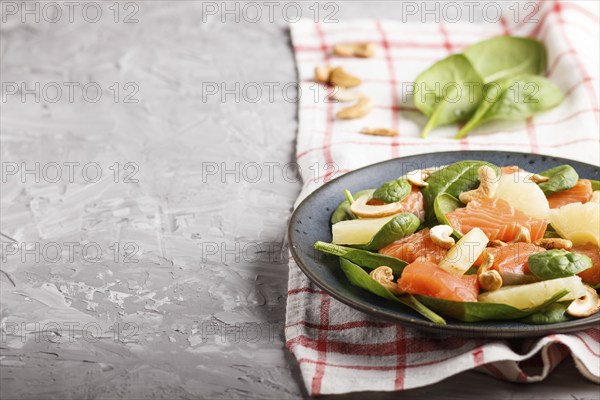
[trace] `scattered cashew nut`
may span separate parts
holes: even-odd
[[[360,92],[350,91],[345,89],[341,87],[335,87],[332,94],[330,98],[339,102],[351,102],[357,100],[364,95]]]
[[[494,256],[486,251],[483,263],[482,263],[477,272],[479,285],[482,288],[489,291],[494,291],[500,288],[503,283],[502,278],[498,271],[490,269],[494,263]]]
[[[386,128],[380,128],[364,127],[360,132],[360,133],[368,135],[381,136],[395,136],[399,133],[395,130]]]
[[[327,84],[329,83],[330,76],[332,71],[333,71],[333,67],[327,65],[325,66],[319,66],[315,67],[315,81],[320,83]]]
[[[380,205],[368,205],[369,197],[368,195],[363,195],[354,201],[350,207],[351,212],[359,217],[368,218],[376,218],[383,217],[395,214],[403,210],[403,204],[400,202],[396,202],[388,204]]]
[[[333,54],[337,56],[344,57],[355,57],[368,58],[372,57],[375,53],[376,48],[375,44],[371,43],[347,43],[343,44],[333,45]]]
[[[474,199],[485,198],[489,198],[493,197],[498,185],[498,181],[497,177],[496,172],[492,167],[485,165],[478,168],[478,173],[480,181],[480,185],[477,189],[461,193],[459,196],[460,201],[465,204]]]
[[[431,228],[429,232],[430,237],[433,243],[445,249],[450,249],[455,243],[455,239],[451,237],[453,230],[451,226],[447,225],[438,225]]]
[[[372,101],[368,96],[363,96],[359,98],[357,103],[349,107],[343,109],[337,112],[336,116],[341,119],[354,119],[361,118],[369,114],[373,106]]]
[[[392,292],[395,295],[399,296],[405,294],[394,281],[393,272],[391,268],[387,266],[380,266],[369,273],[370,277]]]
[[[569,306],[566,311],[570,315],[576,317],[586,317],[600,311],[600,299],[595,289],[587,285],[585,285],[586,294],[582,297],[573,301]]]
[[[343,67],[335,67],[331,72],[329,76],[329,83],[335,86],[338,86],[344,88],[349,88],[357,86],[361,84],[361,79],[357,77],[350,74],[343,69]]]
[[[532,243],[536,245],[544,248],[548,250],[553,249],[560,249],[569,250],[573,247],[573,243],[570,240],[558,238],[543,238]]]

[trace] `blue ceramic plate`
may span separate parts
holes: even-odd
[[[471,323],[460,322],[446,317],[447,325],[438,325],[430,322],[411,310],[402,306],[385,300],[350,284],[341,270],[337,257],[326,255],[313,249],[313,243],[320,241],[331,242],[331,232],[329,220],[337,205],[344,200],[343,190],[348,189],[353,192],[369,188],[374,188],[411,170],[471,159],[488,161],[497,165],[518,165],[531,172],[540,172],[562,164],[568,164],[574,167],[582,178],[600,180],[600,168],[592,165],[570,160],[534,154],[488,151],[458,151],[418,155],[394,159],[365,167],[342,176],[328,183],[314,192],[301,203],[292,215],[289,227],[289,236],[293,257],[303,272],[316,284],[336,299],[371,316],[420,329],[443,334],[486,337],[526,337],[539,336],[547,334],[580,330],[600,323],[600,312],[590,317],[548,325],[531,325],[509,321],[495,321]]]

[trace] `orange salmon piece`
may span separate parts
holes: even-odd
[[[406,266],[403,271],[398,283],[400,289],[408,293],[424,295],[449,300],[465,302],[476,302],[479,291],[478,283],[476,275],[467,275],[459,276],[451,274],[442,269],[432,262],[428,262],[416,261]]]
[[[582,281],[591,285],[594,286],[598,285],[600,282],[600,251],[599,247],[591,243],[588,243],[584,245],[574,246],[571,251],[577,253],[583,254],[588,256],[592,261],[592,267],[583,271],[578,274],[582,279]]]
[[[458,208],[451,212],[445,215],[453,228],[464,235],[474,228],[478,227],[487,235],[490,241],[495,240],[500,240],[506,242],[510,242],[518,235],[520,226],[528,228],[530,232],[532,242],[542,238],[546,229],[548,222],[543,219],[538,219],[531,217],[516,209],[503,199],[495,199],[486,198],[482,199],[475,199],[469,202],[465,208]]]
[[[591,181],[587,179],[580,179],[573,188],[553,193],[547,197],[551,209],[552,208],[558,208],[571,203],[579,202],[584,203],[588,202],[591,198],[593,190],[592,189]]]
[[[547,250],[531,243],[519,242],[517,243],[511,243],[501,247],[493,248],[488,248],[483,252],[494,256],[494,265],[491,267],[499,272],[503,280],[503,285],[512,285],[532,283],[539,280],[536,276],[531,273],[528,266],[528,259],[530,255]],[[483,260],[483,256],[477,260],[475,264],[479,266]]]
[[[532,243],[519,242],[507,244],[506,246],[493,248],[489,248],[484,251],[494,256],[494,265],[491,267],[501,272],[505,272],[517,274],[530,274],[528,266],[528,257],[532,254],[538,253],[547,250]]]
[[[435,263],[439,263],[445,255],[447,250],[433,243],[429,234],[429,228],[425,228],[400,240],[394,242],[379,250],[379,253],[400,259],[408,263],[412,263],[418,259],[421,261],[427,261]]]

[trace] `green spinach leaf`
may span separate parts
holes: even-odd
[[[407,197],[411,193],[412,185],[405,179],[399,179],[391,181],[385,183],[377,189],[375,191],[372,195],[372,198],[375,199],[380,200],[386,203],[392,203],[400,201]]]
[[[356,264],[343,258],[340,258],[340,265],[342,270],[352,285],[357,286],[370,292],[378,296],[394,302],[398,302],[412,309],[426,318],[435,323],[441,324],[445,324],[445,320],[434,312],[429,309],[421,303],[412,295],[405,295],[397,297],[381,284],[370,277],[369,274]]]
[[[546,230],[543,237],[546,238],[561,238],[561,237],[555,230],[551,224],[549,223],[547,226]]]
[[[562,165],[540,173],[540,175],[550,178],[551,179],[546,182],[539,183],[538,185],[546,195],[549,195],[556,192],[569,189],[575,186],[579,179],[577,172],[569,165]]]
[[[556,231],[552,230],[546,230],[544,233],[543,238],[561,238],[561,237]]]
[[[483,99],[474,114],[455,136],[455,138],[462,138],[479,125],[494,120],[523,120],[538,112],[549,110],[562,102],[564,96],[559,87],[544,77],[533,75],[520,75],[516,77],[507,78],[501,81],[489,83],[485,86]]]
[[[392,257],[359,249],[318,241],[314,244],[314,248],[323,252],[344,258],[365,268],[374,269],[382,266],[386,266],[390,267],[396,276],[400,276],[404,267],[408,264],[405,261]]]
[[[446,218],[446,214],[458,208],[464,207],[464,204],[454,197],[447,193],[442,193],[437,196],[434,201],[434,209],[435,215],[439,223],[451,226],[450,221]],[[454,230],[453,235],[459,239],[463,236],[458,231]]]
[[[492,82],[522,74],[529,74],[540,75],[544,73],[546,69],[547,61],[546,49],[543,43],[538,40],[520,37],[506,36],[500,36],[479,42],[465,49],[464,54],[476,70],[486,83]]]
[[[537,253],[531,254],[528,258],[528,265],[531,272],[538,277],[542,279],[553,279],[571,276],[576,274],[593,266],[590,258],[583,254],[569,252],[564,250],[553,249]]]
[[[463,192],[477,188],[479,185],[478,168],[484,165],[487,165],[497,169],[494,165],[483,161],[471,160],[465,160],[450,165],[433,173],[427,180],[428,186],[421,190],[424,196],[426,212],[426,217],[429,221],[435,218],[434,205],[434,200],[438,195],[446,193],[456,198]]]
[[[425,114],[429,119],[421,134],[423,138],[427,136],[428,132],[437,126],[466,120],[474,113],[482,98],[483,86],[483,81],[479,75],[465,56],[459,54],[450,56],[437,62],[418,76],[415,81],[414,99],[415,107]]]
[[[465,275],[473,275],[477,274],[479,268],[480,267],[476,265],[472,265],[464,274]]]
[[[565,303],[559,302],[550,305],[543,309],[520,320],[520,322],[537,325],[564,322],[568,321],[572,319],[566,312],[567,309],[570,303]]]
[[[348,200],[343,200],[345,201],[341,202],[332,215],[330,221],[332,225],[338,222],[349,220],[356,219],[356,216],[351,212],[350,208],[350,204]],[[375,189],[367,189],[353,194],[354,200],[364,195],[372,195]]]
[[[525,310],[521,310],[505,304],[477,302],[463,302],[447,300],[421,295],[416,296],[421,302],[436,312],[465,322],[473,322],[489,320],[506,320],[523,318],[545,308],[549,305],[558,301],[568,293],[568,289],[563,289],[552,296],[542,304],[536,307]]]
[[[403,238],[415,232],[420,225],[420,219],[411,213],[403,213],[399,214],[384,225],[373,237],[368,244],[352,246],[360,249],[373,251],[378,250],[395,241]]]

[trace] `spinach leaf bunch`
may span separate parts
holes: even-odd
[[[559,87],[541,75],[545,72],[547,64],[547,56],[544,44],[534,39],[509,36],[500,36],[477,43],[469,47],[461,54],[455,54],[437,62],[418,76],[415,81],[414,98],[415,106],[429,118],[421,134],[423,138],[437,126],[453,123],[464,122],[463,126],[454,138],[462,138],[475,128],[487,122],[498,120],[523,120],[539,112],[545,111],[557,106],[563,101],[564,95]]]

